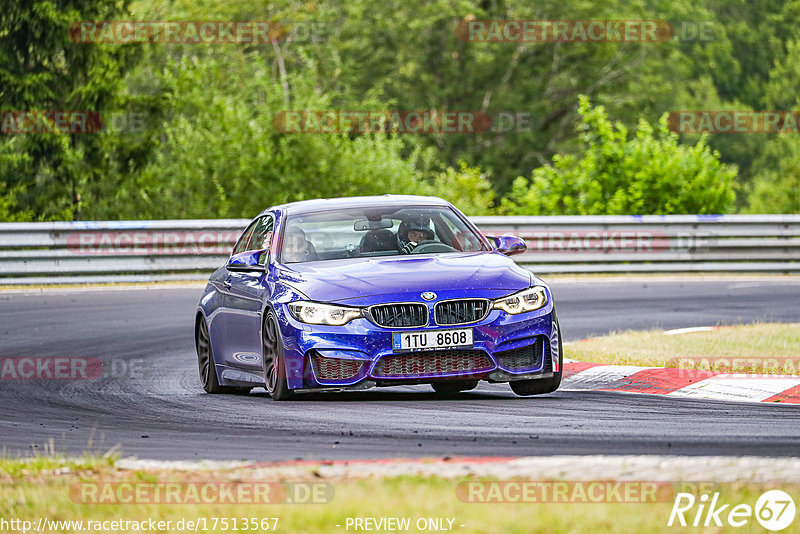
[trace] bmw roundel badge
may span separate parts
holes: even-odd
[[[426,291],[421,294],[422,299],[429,301],[435,300],[437,296],[434,292],[428,291]]]

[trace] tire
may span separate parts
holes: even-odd
[[[283,351],[283,346],[275,313],[270,310],[265,317],[262,330],[262,363],[264,374],[266,392],[276,401],[283,401],[293,397],[293,392],[288,388]]]
[[[431,386],[436,393],[445,394],[449,394],[472,390],[476,388],[478,384],[478,380],[454,380],[452,381],[444,381],[432,383]]]
[[[509,384],[513,392],[520,396],[529,396],[545,394],[553,392],[557,390],[561,383],[563,371],[563,350],[562,346],[560,326],[557,325],[558,339],[558,353],[559,371],[555,373],[553,377],[545,379],[536,379],[512,381]]]
[[[249,392],[251,388],[247,387],[241,387],[221,386],[218,380],[208,328],[205,318],[201,317],[196,328],[196,348],[198,359],[198,367],[202,386],[205,391],[210,394],[232,393],[245,394]]]

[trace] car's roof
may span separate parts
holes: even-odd
[[[296,214],[335,209],[343,209],[357,207],[370,207],[397,206],[405,204],[417,206],[450,206],[448,202],[438,197],[430,196],[406,195],[387,195],[378,196],[344,197],[337,198],[304,200],[280,205],[268,209],[278,209],[286,213]]]

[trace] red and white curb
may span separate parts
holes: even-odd
[[[583,362],[564,362],[562,390],[595,390],[650,394],[678,397],[733,401],[790,404],[800,404],[800,376],[788,375],[756,375],[724,373],[693,369],[659,368],[611,365]]]

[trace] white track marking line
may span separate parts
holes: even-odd
[[[745,378],[723,377],[711,377],[670,393],[670,396],[712,399],[719,400],[742,400],[759,402],[800,384],[800,378]]]
[[[693,327],[681,328],[669,330],[663,332],[664,335],[676,335],[692,333],[700,332],[713,331],[715,327],[705,326],[698,327]]]
[[[630,366],[598,365],[579,372],[569,377],[564,379],[564,383],[560,389],[566,390],[575,389],[601,389],[609,387],[620,380],[635,373],[652,368],[648,367]]]

